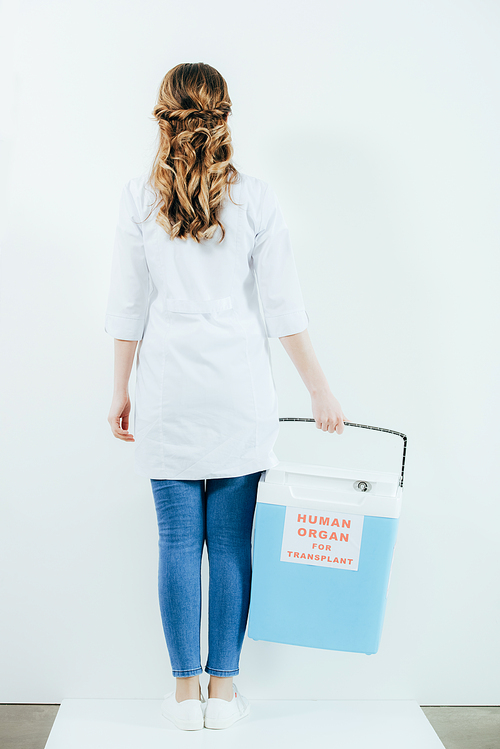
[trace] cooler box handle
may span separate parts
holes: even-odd
[[[403,433],[389,429],[344,421],[344,425],[369,429],[391,433],[402,437],[403,441],[402,463],[399,483],[399,487],[403,487],[403,483],[405,459],[406,454],[407,438]],[[292,421],[311,422],[315,422],[315,418],[295,417],[280,417],[278,421]]]

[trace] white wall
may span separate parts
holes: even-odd
[[[156,127],[150,116],[164,72],[179,62],[206,61],[220,70],[230,86],[236,167],[274,184],[290,227],[310,321],[309,332],[332,389],[350,420],[402,431],[408,435],[403,507],[380,651],[371,656],[244,640],[238,682],[249,698],[338,699],[416,699],[421,705],[499,704],[499,561],[497,531],[500,520],[498,477],[499,143],[500,6],[492,0],[284,2],[190,2],[188,13],[181,3],[19,1],[2,5],[3,46],[2,193],[1,549],[2,589],[0,702],[58,702],[67,697],[159,697],[174,685],[157,605],[157,525],[149,481],[133,473],[132,446],[112,438],[107,419],[112,391],[113,342],[103,328],[118,197],[122,184],[148,167],[155,148]],[[312,453],[321,464],[360,463],[354,428],[340,436],[320,433],[313,424],[285,425],[275,448],[280,457],[297,460]],[[278,340],[272,342],[281,416],[311,416],[309,395]],[[202,665],[207,655],[207,592],[203,602]],[[401,439],[393,436],[397,449],[381,469],[397,469]],[[205,555],[204,586],[209,581]]]

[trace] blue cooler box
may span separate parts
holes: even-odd
[[[404,440],[401,474],[338,468],[283,462],[264,472],[259,481],[253,531],[251,591],[247,634],[251,639],[333,650],[374,654],[378,651],[383,625],[401,508],[406,436],[388,429],[344,422],[345,426],[354,426],[397,434]],[[314,421],[314,419],[280,419],[280,421]]]

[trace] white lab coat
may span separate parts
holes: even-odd
[[[128,181],[121,194],[104,331],[116,339],[138,340],[134,415],[134,467],[137,474],[156,479],[196,479],[240,476],[273,467],[279,462],[273,450],[279,431],[278,402],[272,370],[268,337],[282,337],[300,332],[308,327],[309,318],[305,309],[288,230],[272,186],[261,179],[239,172],[238,182],[230,187],[235,204],[226,197],[220,216],[227,234],[220,244],[221,231],[219,227],[212,239],[196,243],[192,238],[172,240],[156,222],[157,207],[145,223],[135,224],[147,216],[155,200],[145,174]],[[264,316],[259,308],[259,292]]]

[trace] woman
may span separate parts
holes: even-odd
[[[259,479],[264,471],[279,463],[273,448],[279,429],[278,405],[270,358],[269,337],[279,337],[310,393],[317,428],[342,435],[346,419],[323,374],[307,332],[308,323],[288,230],[274,191],[267,182],[237,171],[231,162],[233,151],[227,120],[232,108],[225,79],[210,65],[199,63],[177,65],[164,76],[153,113],[159,125],[159,147],[150,173],[129,180],[122,190],[114,250],[105,329],[115,340],[115,389],[108,420],[115,438],[135,443],[135,471],[151,480],[159,528],[159,597],[162,622],[177,689],[165,698],[161,711],[181,729],[224,728],[248,713],[249,705],[234,684],[247,622],[251,574],[251,535]],[[210,571],[209,604],[209,656],[204,670],[210,675],[207,703],[200,689],[201,559],[206,540]],[[137,347],[134,437],[129,431],[130,400],[127,385]]]

